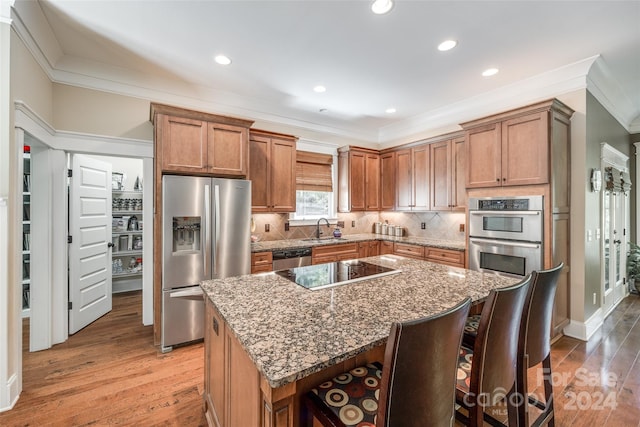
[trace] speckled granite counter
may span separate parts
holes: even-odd
[[[250,357],[258,370],[272,388],[280,387],[380,345],[386,341],[392,321],[403,321],[433,314],[452,306],[468,295],[475,301],[483,300],[492,289],[509,285],[517,280],[391,255],[369,257],[366,261],[403,270],[398,274],[317,291],[307,290],[273,273],[250,275],[202,282],[201,286]]]
[[[442,240],[411,236],[405,237],[397,237],[393,236],[369,233],[364,234],[344,235],[339,239],[328,239],[320,241],[314,241],[295,239],[268,241],[252,243],[252,252],[261,252],[286,249],[291,249],[354,242],[359,242],[375,240],[380,240],[413,244],[422,246],[463,251],[465,250],[465,242]]]

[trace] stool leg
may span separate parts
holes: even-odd
[[[547,373],[549,374],[545,376],[544,386],[545,390],[545,407],[546,405],[545,413],[547,414],[545,418],[550,417],[548,423],[549,427],[555,427],[554,418],[554,414],[553,389],[551,379],[552,378],[551,371],[551,359],[549,353],[542,363],[543,367]]]

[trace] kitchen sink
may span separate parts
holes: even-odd
[[[303,241],[314,242],[339,241],[344,240],[346,240],[345,238],[341,237],[335,238],[337,237],[327,236],[328,237],[314,238],[310,238],[302,239]]]

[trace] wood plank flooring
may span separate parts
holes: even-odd
[[[205,426],[206,422],[202,410],[203,374],[203,347],[202,343],[178,348],[164,355],[153,344],[152,327],[141,326],[141,295],[137,293],[115,294],[113,311],[73,336],[68,341],[49,350],[33,353],[28,353],[28,326],[24,329],[23,392],[14,409],[0,414],[0,426],[73,426],[96,425],[175,426]],[[564,336],[552,346],[554,389],[556,404],[556,426],[589,427],[640,427],[640,297],[632,295],[623,301],[605,321],[602,329],[587,343]],[[530,384],[536,384],[537,372],[530,372]]]

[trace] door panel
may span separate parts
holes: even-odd
[[[112,306],[111,294],[112,288],[110,248],[106,245],[111,242],[111,165],[86,156],[74,155],[72,161],[73,176],[70,187],[70,206],[69,221],[72,240],[69,250],[69,301],[71,305],[69,312],[69,334],[75,333],[111,310]]]

